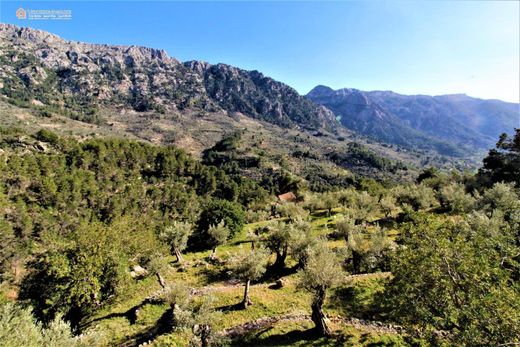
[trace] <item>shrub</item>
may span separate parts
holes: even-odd
[[[212,199],[205,207],[202,211],[197,224],[197,235],[199,239],[198,241],[204,244],[203,240],[204,240],[208,230],[211,225],[217,225],[223,221],[230,232],[231,239],[236,234],[242,231],[245,221],[245,212],[240,204],[219,199]]]

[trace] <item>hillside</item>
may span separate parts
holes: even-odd
[[[318,103],[298,94],[295,90],[256,71],[246,71],[229,65],[179,61],[160,50],[133,46],[114,46],[72,42],[42,31],[1,24],[0,29],[0,339],[0,345],[11,347],[212,347],[235,346],[507,346],[517,344],[520,331],[520,128],[513,136],[501,135],[482,162],[479,135],[499,130],[484,124],[467,125],[476,113],[494,112],[493,117],[507,123],[510,109],[453,95],[435,103],[458,104],[461,133],[439,126],[426,101],[411,102],[409,115],[397,96],[372,94],[353,90],[333,91],[326,87],[315,88],[312,94]],[[420,120],[412,115],[424,105]]]
[[[429,96],[423,95],[405,95],[384,91],[375,91],[367,92],[354,89],[342,89],[336,90],[323,86],[317,86],[307,94],[307,97],[317,103],[325,106],[341,117],[341,123],[348,128],[386,142],[416,148],[433,149],[442,154],[457,156],[463,156],[491,147],[498,136],[504,132],[512,134],[515,127],[520,126],[520,105],[496,100],[484,100],[462,95]]]
[[[379,179],[406,179],[407,174],[390,172],[374,162],[392,161],[411,169],[428,165],[446,168],[472,169],[478,161],[478,156],[467,155],[457,159],[442,156],[430,149],[412,149],[401,146],[382,144],[347,130],[339,124],[331,111],[310,101],[285,84],[273,80],[256,71],[247,71],[224,64],[213,65],[195,61],[182,63],[159,50],[142,47],[98,45],[67,41],[47,32],[4,24],[0,25],[0,83],[2,124],[34,131],[42,126],[62,134],[73,134],[80,138],[103,135],[134,138],[157,144],[174,144],[197,156],[223,138],[237,131],[250,134],[244,138],[257,139],[243,145],[253,147],[262,141],[260,150],[275,160],[268,160],[265,165],[279,168],[282,157],[291,171],[306,179],[310,174],[302,171],[307,167],[314,172],[324,172],[326,177],[336,176],[343,168],[354,173]],[[359,144],[369,152],[368,157],[383,157],[375,160],[363,158],[351,142]],[[292,155],[310,150],[310,156]]]
[[[67,41],[46,32],[3,24],[0,28],[0,72],[2,103],[0,114],[4,126],[22,127],[30,132],[44,127],[62,134],[73,134],[79,138],[102,136],[130,137],[157,144],[174,144],[197,156],[220,140],[235,132],[245,132],[243,147],[253,156],[264,155],[263,166],[267,170],[283,168],[314,184],[325,179],[340,176],[351,177],[352,173],[382,179],[406,179],[407,174],[391,172],[378,163],[395,162],[392,166],[404,168],[403,162],[411,168],[423,165],[423,159],[432,164],[468,167],[468,163],[463,161],[455,163],[428,154],[388,147],[367,141],[339,126],[332,112],[311,102],[283,83],[277,82],[256,71],[247,71],[223,64],[213,65],[196,61],[181,63],[162,51],[148,48],[98,45]],[[334,153],[341,153],[341,161],[331,159]],[[365,149],[352,149],[351,142],[355,142]],[[253,175],[250,169],[243,174]]]
[[[220,169],[210,164],[226,149],[240,150],[238,135],[219,144],[206,154],[203,164],[178,149],[129,140],[97,138],[80,141],[59,136],[45,129],[30,135],[19,130],[0,131],[0,235],[3,245],[0,256],[0,336],[7,346],[216,346],[341,346],[494,345],[514,343],[520,332],[518,248],[518,160],[520,131],[515,138],[504,138],[479,175],[446,174],[431,169],[423,172],[417,184],[385,186],[369,180],[356,187],[321,194],[299,189],[299,203],[278,203],[273,193],[276,181],[257,182],[235,174],[225,165]]]
[[[97,111],[100,107],[112,105],[130,107],[138,112],[155,110],[161,113],[188,110],[200,112],[239,112],[251,117],[286,127],[334,130],[337,125],[332,112],[314,104],[288,86],[264,76],[259,71],[247,71],[223,64],[212,65],[198,61],[182,63],[168,56],[165,51],[143,47],[99,45],[67,41],[47,32],[5,24],[0,24],[0,50],[2,94],[21,101],[60,109],[79,119],[95,121]]]

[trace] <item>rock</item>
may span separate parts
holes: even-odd
[[[32,99],[31,102],[32,105],[39,106],[44,106],[44,105],[41,101],[34,99]]]
[[[100,106],[110,106],[115,100],[140,112],[162,109],[183,109],[201,111],[238,113],[285,127],[335,130],[338,124],[333,113],[300,95],[292,88],[263,75],[257,71],[248,71],[224,64],[213,65],[198,60],[182,63],[168,56],[164,50],[135,46],[116,46],[91,44],[64,40],[57,36],[43,31],[6,24],[0,24],[0,42],[10,50],[0,47],[0,56],[7,56],[7,64],[0,65],[0,76],[4,79],[20,79],[27,88],[23,92],[39,92],[32,87],[44,82],[49,83],[47,96],[57,105],[77,96],[82,97],[71,104],[85,106],[86,99],[93,108]],[[16,72],[15,67],[15,56],[19,61],[21,57],[30,58],[30,65]],[[51,75],[58,78],[47,79]]]
[[[36,145],[34,145],[37,150],[44,152],[48,152],[49,150],[46,143],[39,141],[34,144]]]
[[[130,274],[132,278],[140,278],[146,276],[148,273],[148,271],[140,266],[141,265],[134,265]]]

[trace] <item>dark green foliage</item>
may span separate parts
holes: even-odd
[[[320,166],[311,164],[305,166],[304,171],[305,178],[309,183],[309,190],[316,192],[324,192],[337,190],[352,187],[357,184],[357,179],[354,175],[350,174],[346,174],[334,173]]]
[[[420,216],[405,230],[403,242],[405,246],[398,251],[392,266],[393,277],[386,295],[391,304],[395,318],[402,322],[421,325],[422,331],[435,340],[435,330],[447,331],[452,342],[457,345],[474,346],[506,345],[515,342],[520,334],[520,288],[514,274],[518,274],[518,245],[510,227],[499,214],[490,218],[480,213],[473,213],[465,221],[453,222],[431,217]]]
[[[204,206],[197,223],[197,230],[196,241],[204,243],[208,230],[211,225],[217,225],[224,220],[225,225],[230,231],[230,238],[241,231],[245,222],[245,214],[241,205],[221,199],[213,199]]]
[[[277,170],[267,170],[263,176],[262,179],[261,185],[265,187],[270,189],[270,192],[277,195],[282,194],[288,192],[298,193],[302,187],[303,182],[299,177],[287,171]]]
[[[32,271],[23,281],[20,297],[31,301],[34,307],[36,316],[45,321],[52,319],[58,313],[63,313],[68,320],[77,325],[83,316],[85,316],[115,293],[122,279],[125,263],[113,238],[108,229],[98,224],[84,224],[64,240],[56,244],[45,245],[49,248],[45,253],[38,254],[29,264]]]
[[[417,179],[417,183],[421,183],[423,181],[427,179],[437,178],[439,175],[439,171],[438,169],[433,167],[430,167],[425,169],[418,175]]]
[[[343,153],[335,152],[328,153],[328,158],[337,164],[347,168],[358,167],[372,167],[394,173],[398,170],[403,170],[407,168],[402,163],[396,162],[398,163],[393,162],[388,159],[378,156],[367,148],[360,144],[355,142],[348,143],[348,151]]]
[[[514,183],[518,186],[520,186],[520,129],[516,129],[515,137],[510,137],[506,134],[502,134],[494,149],[490,150],[488,155],[483,161],[483,168],[480,170],[478,175],[480,180],[484,185],[489,186],[497,182],[510,182]]]
[[[54,133],[50,131],[45,129],[41,129],[35,134],[35,138],[41,141],[56,145],[59,141],[59,136]]]
[[[241,134],[240,132],[236,132],[226,137],[225,137],[214,145],[208,152],[214,151],[219,152],[225,152],[234,150],[238,148],[240,140],[241,140]]]
[[[219,169],[201,164],[182,151],[172,147],[157,147],[133,141],[112,139],[79,141],[60,138],[51,132],[42,129],[33,138],[15,130],[2,130],[0,146],[4,152],[0,167],[1,187],[0,203],[2,247],[0,254],[1,275],[3,279],[11,278],[10,267],[15,260],[30,257],[29,272],[23,283],[22,297],[31,301],[39,318],[47,320],[60,312],[75,324],[119,290],[124,283],[121,273],[133,263],[147,264],[153,252],[161,248],[156,242],[155,229],[161,229],[179,216],[188,221],[198,221],[199,206],[209,200],[204,211],[210,224],[223,219],[233,232],[241,231],[244,221],[244,213],[241,204],[213,198],[233,185],[236,192],[247,191],[251,183],[242,177],[236,182]],[[46,151],[26,150],[36,146],[39,141],[51,145]]]

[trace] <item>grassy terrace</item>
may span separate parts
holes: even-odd
[[[225,245],[218,248],[218,254],[223,264],[210,264],[206,260],[211,251],[187,253],[184,257],[184,264],[178,264],[172,255],[169,269],[163,275],[168,283],[182,283],[198,290],[198,296],[211,298],[211,304],[218,312],[215,329],[223,334],[227,329],[236,328],[246,323],[255,322],[255,326],[242,330],[239,345],[263,346],[306,345],[326,346],[347,345],[364,345],[377,346],[405,344],[402,336],[395,331],[378,328],[364,322],[346,321],[342,318],[352,317],[370,320],[373,316],[372,307],[382,289],[382,283],[389,274],[380,273],[358,276],[349,276],[346,272],[343,284],[328,293],[325,309],[331,320],[331,326],[339,337],[338,340],[313,337],[311,329],[313,325],[309,317],[310,311],[310,295],[297,289],[297,274],[291,270],[283,277],[284,285],[281,289],[274,286],[275,278],[269,278],[253,283],[250,294],[254,304],[245,310],[235,308],[243,297],[243,285],[233,280],[226,272],[225,260],[241,248],[249,248],[248,231],[268,222],[260,222],[247,225],[242,232]],[[154,276],[149,277],[135,281],[129,290],[119,296],[116,302],[99,310],[97,314],[85,322],[85,328],[105,332],[104,342],[107,346],[118,345],[131,346],[151,339],[154,346],[186,346],[192,335],[190,331],[176,331],[147,339],[148,334],[153,335],[154,328],[168,309],[167,304],[146,304],[142,306],[135,322],[131,322],[125,314],[132,307],[139,304],[148,296],[161,289]],[[327,217],[325,211],[319,211],[310,217],[315,235],[325,235],[331,232],[337,218],[341,216],[340,209],[335,209],[331,217]],[[329,240],[330,248],[343,247],[346,243],[342,240]],[[233,344],[233,340],[228,338],[228,343]],[[294,265],[289,262],[287,267]]]

